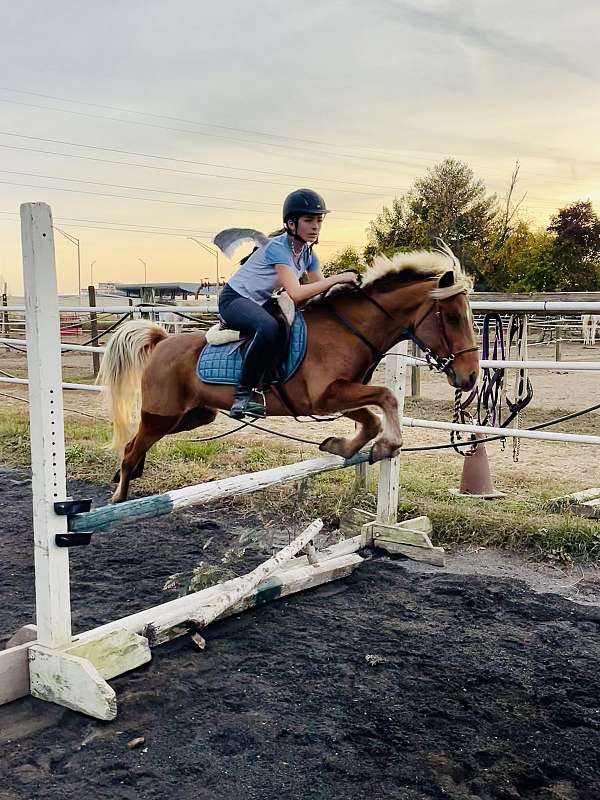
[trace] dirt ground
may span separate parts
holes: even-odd
[[[596,800],[600,795],[600,639],[599,576],[594,570],[564,574],[552,567],[525,564],[515,557],[483,551],[453,555],[446,570],[378,556],[369,558],[350,579],[267,605],[208,628],[206,651],[198,652],[186,637],[154,650],[151,664],[113,680],[120,712],[115,722],[102,723],[29,697],[0,708],[0,800],[102,798],[113,800],[263,800],[313,798],[409,800]],[[258,524],[224,509],[196,509],[161,519],[160,536],[154,524],[133,523],[94,538],[93,546],[71,550],[74,627],[80,631],[171,598],[161,590],[167,577],[203,558],[219,564],[225,549]],[[34,617],[29,475],[4,468],[0,473],[2,537],[0,630],[7,636]],[[71,483],[69,492],[105,503],[108,488]],[[269,554],[269,540],[248,552],[238,571],[246,571]],[[126,746],[136,736],[145,742],[133,750]],[[271,535],[287,542],[288,532],[275,530]]]

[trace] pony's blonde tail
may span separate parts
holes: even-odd
[[[141,381],[143,369],[150,354],[158,342],[167,337],[166,332],[159,326],[146,320],[133,320],[125,323],[116,330],[109,342],[102,360],[96,383],[103,385],[103,392],[113,425],[112,448],[121,453],[134,432],[140,419],[141,399]]]

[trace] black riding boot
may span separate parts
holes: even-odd
[[[238,385],[234,397],[234,401],[230,410],[230,417],[237,419],[242,419],[245,415],[261,418],[266,417],[266,411],[264,403],[253,400],[253,390],[246,386],[242,385]]]

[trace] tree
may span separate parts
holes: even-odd
[[[553,264],[553,237],[545,231],[533,231],[526,222],[522,221],[513,226],[500,245],[495,241],[492,247],[481,251],[476,255],[487,290],[509,292],[555,291],[556,276]]]
[[[355,247],[349,246],[335,255],[327,262],[323,266],[322,271],[324,276],[326,277],[343,272],[353,270],[361,274],[365,271],[365,265]]]
[[[384,207],[381,213],[371,222],[368,233],[369,242],[365,251],[365,259],[369,262],[376,253],[382,252],[388,255],[400,249],[412,249],[430,246],[436,237],[441,237],[454,249],[461,260],[470,253],[472,244],[484,246],[492,235],[492,224],[497,212],[496,196],[487,194],[483,181],[476,179],[471,168],[466,163],[453,159],[446,159],[430,169],[424,177],[417,180],[407,194],[393,201],[391,208]]]
[[[472,170],[466,163],[449,158],[431,168],[425,177],[415,181],[410,203],[413,214],[422,222],[430,236],[440,236],[459,250],[463,242],[485,243],[489,239],[491,232],[491,224],[497,212],[496,195],[487,196],[485,185],[481,179],[476,179]]]
[[[561,291],[574,290],[591,290],[598,289],[600,269],[600,220],[594,210],[590,201],[579,201],[559,210],[553,217],[547,231],[555,235],[553,250],[553,259],[556,276],[557,289]]]

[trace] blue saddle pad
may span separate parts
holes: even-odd
[[[237,384],[240,376],[242,364],[242,354],[239,342],[231,342],[221,345],[206,345],[201,352],[197,366],[197,373],[202,382],[214,384]],[[278,367],[284,381],[289,380],[295,373],[305,357],[307,345],[307,338],[306,323],[302,313],[296,313],[290,333],[288,353]]]

